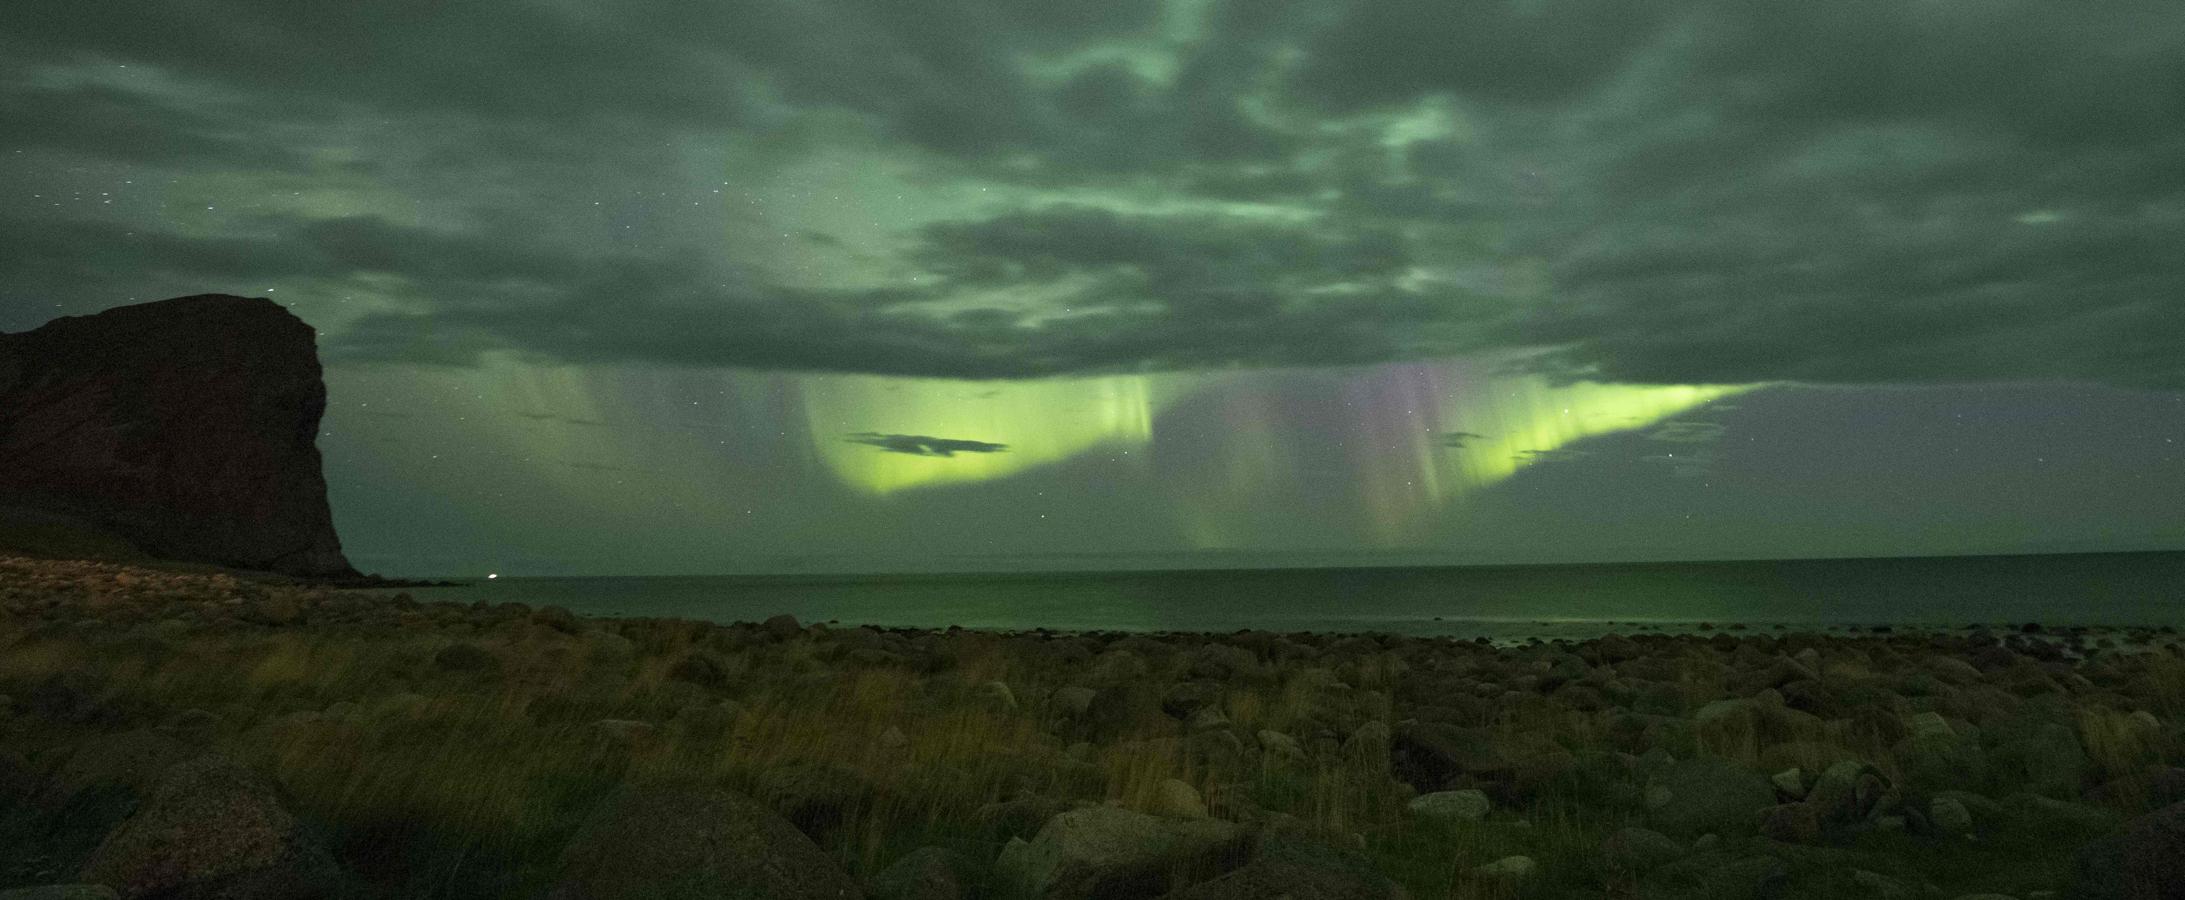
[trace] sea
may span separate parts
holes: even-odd
[[[453,586],[405,589],[420,600],[555,605],[592,616],[682,618],[729,623],[789,614],[806,623],[1024,631],[1231,632],[1246,629],[1285,632],[1373,632],[1502,640],[1584,638],[1612,632],[1686,632],[1719,629],[1846,630],[1878,627],[1956,629],[1974,626],[2185,626],[2185,551],[2040,555],[1611,564],[964,574],[630,577],[507,577]]]

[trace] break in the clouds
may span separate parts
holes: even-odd
[[[863,433],[849,435],[848,442],[872,446],[886,452],[910,455],[949,458],[961,453],[988,454],[1006,452],[1009,446],[1005,444],[966,439],[946,438],[923,435]]]
[[[2185,25],[2179,3],[1729,2],[1150,0],[1103,4],[992,2],[473,3],[409,8],[284,2],[81,4],[27,0],[0,37],[1,326],[153,296],[217,290],[282,298],[323,328],[335,360],[473,365],[500,353],[533,360],[1002,378],[1064,374],[1359,363],[1511,350],[1557,376],[1658,383],[1875,382],[2078,379],[2139,386],[2185,387]]]

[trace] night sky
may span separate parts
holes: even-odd
[[[630,573],[1611,560],[2185,547],[2185,4],[2174,2],[1559,0],[724,0],[322,2],[318,0],[10,0],[0,15],[0,332],[127,303],[209,291],[273,298],[319,328],[332,400],[321,438],[337,525],[359,567],[389,574]]]

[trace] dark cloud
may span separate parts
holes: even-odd
[[[4,143],[18,148],[132,163],[157,163],[186,158],[211,165],[262,170],[299,170],[306,167],[305,159],[290,149],[260,140],[250,120],[223,114],[218,110],[177,108],[148,95],[99,84],[38,85],[0,73],[0,119],[11,123]]]
[[[1693,421],[1670,421],[1646,436],[1650,440],[1673,443],[1709,443],[1719,440],[1726,431],[1726,427],[1718,423]]]
[[[1466,446],[1470,441],[1485,437],[1477,433],[1461,431],[1439,433],[1435,436],[1437,443],[1443,447],[1460,448]]]
[[[1303,92],[1337,107],[1404,101],[1423,93],[1442,92],[1493,100],[1553,101],[1583,92],[1618,69],[1655,37],[1655,32],[1678,5],[1662,0],[1636,0],[1607,4],[1578,0],[1517,0],[1458,3],[1417,0],[1362,0],[1346,4],[1334,24],[1309,37],[1309,61],[1297,74],[1297,87]]]
[[[2041,2],[1754,4],[1717,0],[1489,0],[1213,0],[1193,27],[1185,4],[864,0],[640,0],[598,8],[548,4],[173,2],[150,5],[16,3],[0,45],[0,175],[42,184],[107,164],[207,176],[212,190],[278,196],[330,166],[370,184],[320,205],[301,200],[254,217],[189,218],[171,202],[93,217],[11,204],[0,218],[0,302],[43,310],[199,291],[370,292],[375,312],[343,317],[325,343],[338,360],[471,364],[490,351],[572,363],[625,362],[995,378],[1167,369],[1350,364],[1516,348],[1554,376],[1641,382],[2094,380],[2136,386],[2185,387],[2185,95],[2185,5],[2148,0],[2065,7]],[[989,204],[882,244],[789,223],[793,252],[906,275],[886,288],[793,287],[769,266],[782,246],[723,234],[719,199],[830,143],[888,154],[919,178],[1056,191],[1039,202]]]
[[[876,447],[886,452],[929,457],[952,457],[959,453],[985,454],[1007,452],[1008,445],[965,439],[942,438],[922,435],[887,434],[865,432],[849,435],[848,442]]]

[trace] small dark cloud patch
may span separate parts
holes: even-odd
[[[963,439],[945,438],[922,435],[888,434],[862,432],[853,434],[846,439],[850,442],[876,447],[886,452],[920,456],[950,458],[959,453],[972,453],[985,454],[1006,452],[1009,447],[1005,444]]]
[[[1719,440],[1726,431],[1726,427],[1718,423],[1694,421],[1671,421],[1646,436],[1650,440],[1674,443],[1709,443]]]
[[[1471,441],[1485,436],[1477,433],[1463,431],[1442,432],[1435,436],[1437,443],[1441,446],[1453,448],[1461,448],[1465,446]]]

